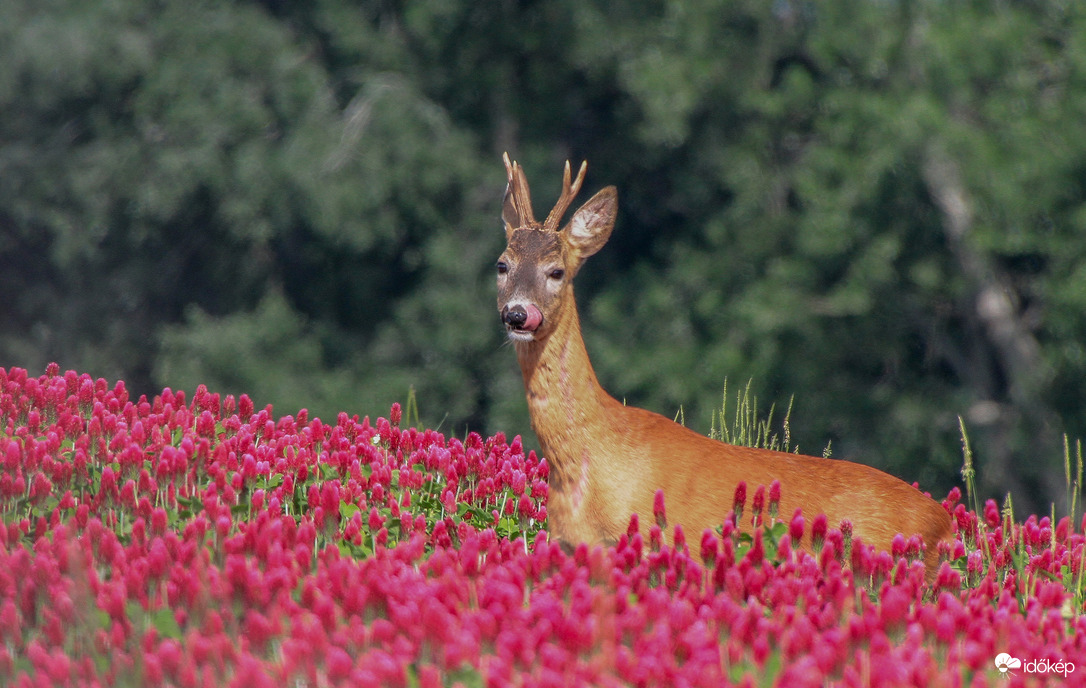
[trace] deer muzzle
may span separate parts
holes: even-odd
[[[542,322],[543,318],[541,311],[535,306],[531,304],[516,304],[503,307],[501,314],[502,321],[510,331],[534,332]]]

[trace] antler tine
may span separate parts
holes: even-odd
[[[514,169],[514,165],[516,164],[511,162],[508,152],[503,152],[503,160],[507,173],[507,181],[511,186],[515,176]]]
[[[558,231],[558,226],[570,205],[579,192],[587,170],[587,162],[583,161],[576,178],[571,185],[571,168],[568,159],[565,165],[563,177],[563,192],[556,204],[549,214],[544,224],[544,229]]]
[[[529,188],[523,170],[515,160],[511,162],[507,152],[504,152],[503,159],[507,173],[507,186],[506,197],[511,201],[520,226],[530,226],[535,224],[531,203]]]

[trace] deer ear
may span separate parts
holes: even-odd
[[[600,250],[610,237],[617,214],[617,189],[612,185],[601,190],[577,210],[562,233],[566,242],[576,253],[578,263]]]

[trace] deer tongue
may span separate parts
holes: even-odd
[[[535,331],[541,323],[543,318],[541,311],[535,306],[531,304],[525,306],[527,318],[523,326],[523,330]]]

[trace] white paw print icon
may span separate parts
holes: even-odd
[[[1023,665],[1021,660],[1006,653],[1001,653],[996,656],[994,662],[996,667],[1000,672],[1005,674],[1012,669],[1019,669]]]

